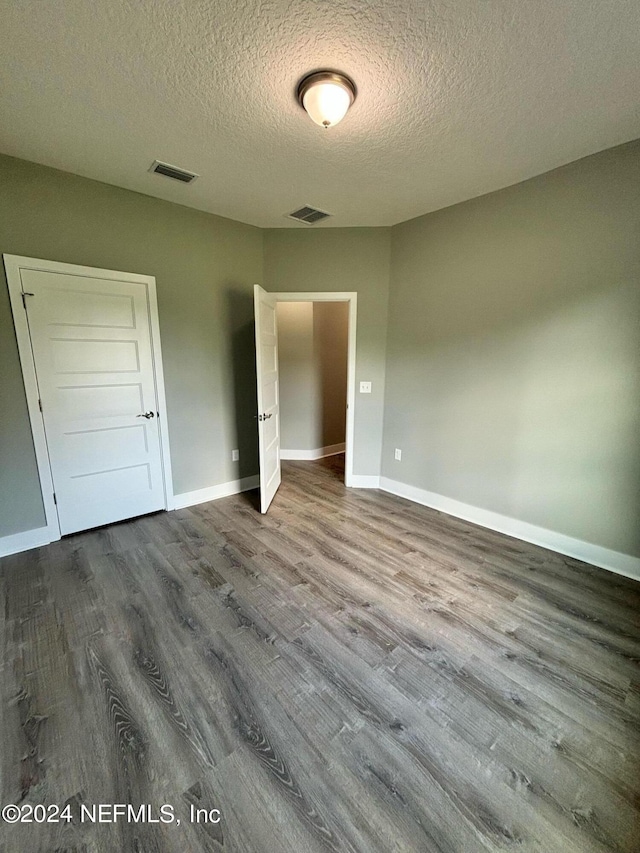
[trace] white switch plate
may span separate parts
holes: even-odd
[[[239,450],[237,449],[233,450],[232,451],[232,461],[239,461]]]
[[[362,381],[364,382],[360,382],[360,393],[368,393],[368,394],[372,393],[372,382],[368,381]]]
[[[395,460],[397,461],[401,461],[402,456],[402,452],[401,449],[397,448],[395,450]]]

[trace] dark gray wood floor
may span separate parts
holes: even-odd
[[[72,824],[0,826],[2,851],[246,851],[250,853],[314,853],[318,851],[541,851],[640,851],[640,584],[378,492],[346,490],[341,482],[341,457],[314,463],[284,463],[284,482],[267,517],[257,514],[250,494],[108,527],[0,561],[2,653],[0,738],[2,803],[72,805]],[[181,824],[81,823],[80,806],[103,803],[172,805]],[[190,824],[189,805],[222,811],[221,824]]]

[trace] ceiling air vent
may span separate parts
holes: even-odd
[[[331,214],[322,211],[309,206],[305,206],[289,214],[288,217],[308,224],[313,224],[329,217]]]
[[[184,183],[191,183],[199,176],[196,174],[169,164],[156,160],[152,165],[149,171],[155,173],[165,176]]]

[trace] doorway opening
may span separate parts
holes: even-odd
[[[281,478],[280,459],[320,459],[344,452],[344,482],[347,487],[352,486],[353,474],[357,292],[285,292],[269,293],[256,284],[254,288],[260,484],[260,511],[265,513],[280,484]],[[308,406],[295,408],[295,390],[285,389],[285,418],[289,414],[285,441],[294,445],[287,447],[281,441],[281,385],[278,335],[279,331],[278,310],[293,331],[293,343],[285,344],[285,367],[294,378],[294,386],[305,389],[300,395],[307,400]],[[295,358],[296,347],[300,351],[302,332],[305,326],[308,332],[306,343],[302,347],[307,355]],[[346,369],[336,370],[340,352],[344,363],[346,325]],[[305,373],[314,379],[305,383],[295,372]],[[332,342],[332,324],[338,324],[340,331]],[[344,308],[326,308],[326,303],[343,304]],[[316,354],[322,351],[329,354],[316,362]],[[297,308],[286,308],[289,303],[299,303]],[[344,430],[338,425],[341,418]],[[300,414],[306,407],[306,416]]]
[[[278,338],[279,383],[280,460],[299,461],[325,460],[326,471],[343,480],[346,437],[349,305],[345,302],[279,302],[276,307]]]

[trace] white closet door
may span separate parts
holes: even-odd
[[[258,285],[254,285],[254,298],[257,378],[260,485],[261,512],[265,514],[281,482],[280,451],[278,359],[277,342],[276,299]]]
[[[98,277],[22,269],[21,275],[61,532],[66,534],[166,508],[165,500],[147,286],[139,282],[106,280]]]

